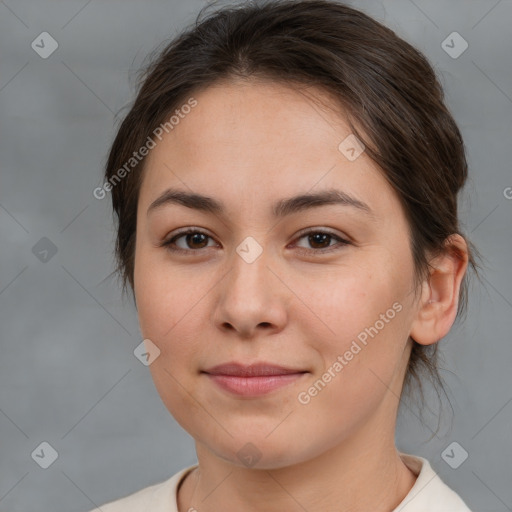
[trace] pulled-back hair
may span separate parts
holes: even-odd
[[[423,55],[389,29],[365,14],[345,5],[326,0],[284,1],[239,4],[222,8],[205,16],[201,12],[195,22],[167,45],[144,71],[135,102],[121,124],[111,149],[105,171],[105,180],[110,183],[138,148],[142,147],[157,127],[165,123],[174,111],[201,90],[222,81],[266,79],[287,84],[291,87],[317,87],[328,93],[345,114],[352,131],[365,145],[367,154],[376,162],[400,199],[410,230],[410,244],[415,266],[416,285],[429,275],[429,257],[447,251],[445,243],[450,234],[460,233],[457,209],[457,195],[467,179],[467,165],[463,141],[457,125],[444,103],[442,89],[431,66]],[[133,291],[137,204],[145,159],[141,159],[111,190],[113,206],[118,223],[116,250],[118,269],[125,291],[128,283]],[[437,344],[423,346],[414,341],[407,370],[406,385],[414,378],[421,391],[420,369],[426,370],[436,383],[441,383],[437,367]],[[460,291],[458,315],[464,311],[467,295],[467,279],[465,275]],[[469,250],[469,264],[475,270],[474,250]]]

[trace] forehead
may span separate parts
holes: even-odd
[[[368,202],[382,203],[384,195],[389,194],[388,201],[396,199],[381,171],[364,152],[353,162],[339,148],[341,142],[351,135],[351,130],[340,109],[326,93],[319,89],[298,90],[285,84],[269,82],[231,82],[218,84],[192,95],[198,103],[157,144],[147,157],[140,197],[140,201],[145,207],[168,187],[180,186],[185,189],[206,195],[224,198],[237,204],[267,200],[274,201],[287,195],[336,186],[357,197],[363,194]]]

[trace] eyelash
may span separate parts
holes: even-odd
[[[313,253],[320,254],[330,253],[331,252],[342,249],[345,245],[350,245],[350,242],[329,231],[318,229],[310,229],[310,230],[299,233],[297,240],[298,240],[312,234],[322,234],[327,235],[338,241],[338,244],[321,249],[311,249],[299,248],[299,252],[303,254],[310,255]],[[178,233],[171,238],[163,242],[161,246],[173,253],[180,254],[188,254],[196,252],[201,252],[201,249],[183,249],[172,246],[180,238],[189,234],[201,234],[211,239],[214,239],[205,232],[199,229],[189,228]]]

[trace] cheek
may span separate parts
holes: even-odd
[[[197,431],[199,425],[207,424],[210,420],[202,400],[194,388],[194,379],[190,379],[191,372],[187,372],[185,365],[188,357],[177,350],[170,352],[164,351],[149,367],[155,387],[163,403],[171,415],[187,432],[192,433]]]
[[[173,389],[180,384],[187,384],[187,389],[192,385],[190,381],[197,369],[197,355],[204,352],[205,334],[205,324],[210,317],[205,296],[215,282],[214,276],[205,275],[203,279],[194,278],[194,271],[190,268],[166,265],[164,252],[143,248],[136,254],[135,265],[135,286],[138,316],[142,336],[151,340],[160,350],[159,358],[150,366],[157,387],[162,386]],[[174,383],[169,373],[178,380]]]
[[[308,283],[303,280],[298,294],[307,298],[308,307],[302,321],[302,330],[318,357],[319,371],[324,372],[321,380],[334,384],[323,398],[329,400],[329,394],[345,394],[343,400],[356,401],[368,396],[383,385],[378,378],[389,384],[394,374],[402,366],[402,354],[407,341],[408,304],[406,304],[408,284],[406,271],[401,273],[395,264],[380,258],[381,265],[376,262],[354,266],[337,273],[332,279],[323,279]]]
[[[135,291],[139,321],[142,333],[145,337],[161,340],[165,338],[178,328],[181,319],[185,319],[193,308],[194,294],[195,287],[191,286],[187,270],[176,266],[172,267],[165,264],[164,250],[155,250],[151,248],[141,247],[136,250],[134,277]]]
[[[199,322],[207,315],[198,299],[192,294],[198,292],[197,288],[186,287],[187,277],[176,269],[167,268],[155,258],[155,253],[141,249],[136,257],[134,278],[139,322],[142,336],[151,340],[160,349],[160,354],[149,367],[157,391],[166,407],[176,420],[185,430],[190,431],[196,423],[205,421],[204,412],[194,397],[195,373],[198,369],[192,366],[199,349],[198,344],[201,338],[200,332],[192,332],[200,329]]]
[[[318,358],[317,372],[301,390],[301,395],[296,396],[299,407],[304,407],[305,421],[315,430],[324,429],[323,435],[326,439],[339,434],[346,436],[354,429],[358,428],[380,406],[390,389],[398,397],[401,391],[396,388],[397,378],[405,363],[403,355],[407,339],[406,322],[403,315],[407,315],[405,307],[385,286],[378,295],[380,300],[374,296],[370,299],[366,294],[351,294],[345,308],[336,307],[336,299],[345,300],[346,294],[333,295],[331,307],[339,313],[329,325],[335,331],[335,335],[316,337],[310,332],[312,348],[316,351]],[[315,418],[326,415],[329,419],[318,426]],[[394,397],[390,395],[390,400],[394,402]]]
[[[377,322],[378,331],[386,330],[398,314],[399,306],[392,307],[395,302],[401,302],[403,295],[400,279],[387,264],[379,266],[371,262],[367,262],[338,269],[334,269],[330,275],[305,277],[303,275],[294,279],[294,289],[299,297],[303,297],[306,307],[308,322],[304,324],[305,328],[315,329],[325,335],[319,336],[315,340],[337,349],[341,349],[360,334],[364,341],[364,329],[371,328]]]

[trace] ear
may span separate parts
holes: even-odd
[[[446,239],[444,252],[430,260],[431,271],[429,276],[422,284],[422,289],[417,311],[411,327],[410,337],[420,344],[429,345],[437,342],[448,333],[456,317],[459,299],[460,286],[468,265],[468,250],[466,242],[460,234],[454,234]]]

